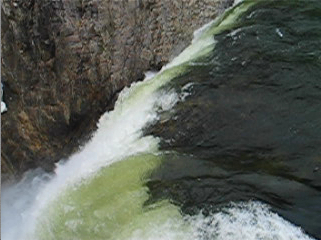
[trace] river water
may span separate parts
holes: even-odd
[[[244,1],[228,10],[219,18],[195,32],[192,44],[158,73],[147,72],[145,80],[123,90],[116,103],[114,110],[103,115],[98,124],[98,130],[82,149],[68,159],[59,162],[54,173],[50,174],[37,170],[28,172],[20,182],[7,186],[2,186],[1,203],[1,236],[2,240],[25,239],[67,239],[227,239],[321,239],[321,103],[321,1],[304,1]]]

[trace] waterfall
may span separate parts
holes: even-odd
[[[195,32],[193,42],[176,58],[157,73],[147,73],[144,81],[133,84],[121,92],[113,110],[104,114],[99,121],[98,129],[91,139],[80,151],[69,158],[58,163],[53,174],[48,174],[38,170],[29,172],[18,184],[3,187],[1,199],[2,225],[1,239],[5,240],[54,239],[190,239],[312,239],[301,230],[272,211],[267,204],[256,201],[234,203],[210,214],[199,213],[192,216],[183,214],[179,207],[167,199],[149,203],[149,191],[146,185],[152,172],[160,168],[165,155],[159,148],[160,139],[150,135],[144,136],[144,129],[160,119],[160,113],[169,110],[185,97],[165,86],[174,78],[187,71],[195,60],[215,50],[215,40],[213,36],[230,28],[234,21],[255,3],[247,1],[232,8],[219,18]]]

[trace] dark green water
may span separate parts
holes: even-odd
[[[148,184],[151,194],[150,202],[169,198],[172,202],[181,207],[184,213],[194,214],[200,210],[210,213],[217,211],[231,201],[259,200],[272,206],[273,210],[291,222],[302,227],[310,235],[321,239],[321,1],[273,0],[260,1],[239,18],[230,30],[225,31],[215,36],[216,43],[215,50],[208,56],[197,60],[190,64],[188,71],[172,80],[166,89],[174,89],[178,92],[190,94],[174,107],[174,117],[170,118],[164,112],[159,123],[151,127],[146,131],[162,138],[162,149],[177,152],[174,154],[168,153],[162,165],[152,175],[152,179]]]
[[[78,152],[65,161],[60,162],[52,175],[35,171],[27,174],[19,183],[2,188],[1,203],[1,239],[6,240],[59,240],[118,239],[143,240],[299,240],[321,239],[321,11],[321,1],[272,0],[268,1],[245,1],[229,10],[220,18],[198,32],[191,45],[159,72],[121,92],[113,110],[103,115],[91,140]]]

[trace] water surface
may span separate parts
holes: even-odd
[[[196,32],[192,44],[158,73],[149,74],[143,82],[134,84],[121,93],[113,111],[104,114],[100,120],[97,131],[83,149],[69,159],[60,162],[52,175],[35,172],[30,173],[18,184],[4,188],[2,194],[2,231],[1,236],[3,240],[30,239],[154,239],[234,239],[321,239],[321,124],[321,1],[280,0],[272,1],[245,1],[229,10],[218,19]]]

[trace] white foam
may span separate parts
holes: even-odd
[[[3,100],[3,85],[1,82],[1,113],[8,111],[7,110],[7,108],[5,102]]]
[[[216,20],[213,20],[208,23],[204,25],[200,28],[195,31],[194,30],[192,44],[197,42],[197,41],[202,35],[205,31],[207,31]]]
[[[159,88],[174,77],[178,73],[170,68],[177,67],[213,50],[214,44],[213,31],[207,32],[211,27],[206,26],[197,37],[195,41],[167,66],[162,69],[158,74],[148,73],[145,81],[133,84],[130,88],[125,88],[120,94],[113,111],[104,114],[99,121],[98,129],[86,146],[79,152],[70,157],[69,161],[60,162],[57,166],[54,177],[49,181],[40,179],[36,185],[30,185],[36,178],[27,181],[3,190],[1,198],[3,202],[1,206],[2,212],[1,222],[2,226],[1,239],[6,240],[16,240],[33,239],[32,234],[35,228],[36,221],[46,207],[50,207],[50,202],[62,193],[66,187],[79,183],[81,179],[89,178],[101,168],[132,155],[144,152],[156,152],[158,147],[158,139],[151,136],[142,137],[142,129],[148,124],[158,119],[157,111],[171,109],[179,99],[174,91],[167,92],[163,91],[157,92]],[[144,232],[145,239],[182,239],[182,235],[190,239],[198,239],[193,237],[203,238],[200,230],[204,227],[205,234],[211,233],[214,225],[207,229],[205,225],[212,223],[205,217],[187,219],[182,222],[191,222],[193,227],[186,232],[192,230],[193,234],[187,235],[185,231],[178,230],[183,226],[173,224],[171,218],[163,224],[156,226],[151,225],[150,236]],[[240,235],[227,232],[223,225],[230,223],[230,227],[235,224],[244,224],[236,220],[233,224],[232,219],[244,216],[236,208],[231,209],[235,209],[230,213],[235,216],[229,220],[227,215],[222,214],[216,214],[217,224],[223,226],[215,232],[218,234],[234,234],[235,239],[241,239],[240,236],[247,236],[248,230],[260,231],[250,224],[245,225],[245,232]],[[268,230],[283,230],[294,229],[293,233],[303,234],[293,226],[280,218],[279,224]],[[265,214],[263,209],[259,219],[260,224],[256,227],[267,226],[271,219],[279,219],[275,214]],[[229,25],[238,14],[228,17],[221,23],[219,31]],[[68,227],[73,228],[78,222],[67,222]],[[254,213],[247,209],[247,216],[251,217]],[[140,237],[139,230],[133,238]],[[158,229],[162,235],[155,236]],[[71,210],[67,206],[66,211]]]
[[[201,213],[195,216],[186,216],[179,219],[165,221],[161,224],[155,225],[151,222],[151,226],[143,230],[135,231],[128,239],[134,240],[139,239],[152,240],[156,239],[165,240],[206,240],[210,239],[221,240],[313,240],[298,227],[292,224],[270,210],[268,206],[259,202],[251,202],[236,203],[224,208],[220,211],[206,216]]]
[[[242,0],[235,0],[233,5],[237,5],[241,3],[242,2],[244,1]]]
[[[6,104],[2,101],[1,102],[1,113],[8,111],[7,110]]]
[[[164,92],[156,94],[152,86],[144,86],[145,82],[136,83],[121,92],[115,106],[115,110],[104,114],[101,118],[98,125],[98,129],[88,144],[79,152],[71,156],[69,160],[58,164],[55,173],[55,177],[46,185],[38,186],[36,190],[32,188],[28,188],[28,184],[21,183],[9,189],[13,190],[18,186],[22,185],[28,189],[30,195],[21,195],[17,190],[15,195],[5,191],[3,192],[2,197],[8,200],[8,204],[2,205],[2,226],[10,225],[15,227],[8,232],[3,228],[2,235],[2,239],[6,240],[21,239],[26,239],[28,235],[33,232],[36,224],[35,221],[42,213],[43,209],[45,209],[56,196],[63,192],[66,187],[79,182],[81,179],[88,178],[102,167],[131,155],[134,155],[140,152],[153,152],[157,150],[158,143],[158,139],[151,136],[142,137],[142,128],[147,124],[157,119],[157,111],[160,107],[165,108],[171,107],[176,102],[172,93],[168,95]],[[12,210],[26,217],[21,217],[19,222],[12,224],[13,219],[6,210]],[[21,198],[22,206],[15,206],[20,203],[9,197],[14,197]],[[157,104],[160,97],[163,100]],[[15,202],[14,203],[10,205],[10,200]],[[29,204],[24,204],[25,200]]]
[[[173,90],[172,90],[166,94],[166,97],[160,97],[158,103],[161,109],[161,111],[167,111],[171,109],[175,106],[179,99],[179,97],[177,93]]]
[[[14,185],[10,186],[1,186],[1,239],[7,240],[21,239],[21,230],[24,223],[30,221],[31,209],[35,201],[36,196],[49,180],[52,177],[39,169],[36,169],[25,174],[24,178],[18,183]]]
[[[191,91],[194,85],[194,83],[188,83],[182,87],[181,92],[179,96],[179,100],[181,101],[185,101],[186,98],[191,95]]]
[[[35,219],[42,214],[42,209],[46,207],[54,197],[59,195],[66,187],[76,183],[83,178],[87,178],[104,166],[109,165],[126,157],[141,152],[152,152],[157,150],[158,140],[151,136],[142,137],[142,128],[148,123],[157,119],[156,108],[156,95],[152,94],[148,94],[130,102],[126,101],[129,96],[138,89],[142,83],[138,83],[122,92],[116,104],[114,111],[104,114],[99,122],[99,128],[91,140],[82,151],[74,155],[65,163],[57,165],[56,176],[46,187],[42,192],[38,195],[33,214],[33,218]],[[32,223],[27,226],[28,231],[33,229],[36,224]],[[166,93],[161,97],[166,99]]]
[[[283,38],[283,34],[279,28],[275,28],[277,29],[275,30],[279,37],[282,38]]]
[[[189,219],[195,227],[195,230],[197,234],[197,239],[237,240],[309,240],[313,239],[303,232],[302,229],[292,224],[281,217],[277,214],[272,212],[267,205],[257,202],[250,201],[248,202],[235,204],[235,203],[228,207],[226,207],[219,212],[206,217],[201,214],[195,217]]]

